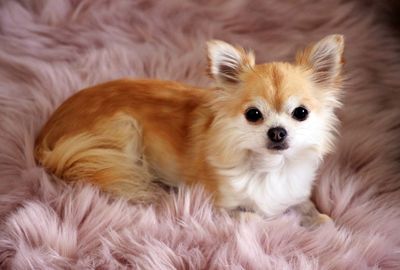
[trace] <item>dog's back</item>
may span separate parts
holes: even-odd
[[[120,80],[103,84],[80,91],[62,104],[51,117],[37,138],[35,150],[36,159],[46,168],[57,176],[67,181],[86,180],[95,184],[106,190],[137,200],[146,201],[157,195],[157,190],[152,181],[155,177],[154,172],[159,177],[172,180],[181,178],[178,157],[183,157],[182,153],[185,149],[191,120],[191,115],[204,101],[204,94],[205,90],[201,90],[172,82],[148,80]]]

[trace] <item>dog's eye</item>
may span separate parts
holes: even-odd
[[[254,123],[262,120],[263,118],[263,116],[261,112],[257,108],[253,107],[246,109],[245,115],[246,119],[250,122],[252,122]]]
[[[297,120],[300,121],[304,121],[308,117],[308,113],[309,113],[307,109],[301,106],[296,108],[295,108],[292,113],[292,117]]]

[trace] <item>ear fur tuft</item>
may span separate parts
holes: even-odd
[[[235,84],[240,82],[240,74],[247,69],[252,68],[255,64],[255,60],[253,52],[247,52],[242,48],[233,46],[225,42],[217,40],[212,40],[207,43],[208,49],[208,56],[209,64],[208,68],[210,76],[214,78],[218,83],[225,84],[223,83]]]
[[[343,62],[344,41],[344,37],[341,35],[329,35],[321,40],[315,44],[308,47],[302,51],[297,54],[296,59],[297,64],[299,64],[311,69],[313,74],[313,78],[316,83],[322,84],[326,86],[330,86],[336,82],[340,76],[341,71]]]

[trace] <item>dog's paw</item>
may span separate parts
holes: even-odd
[[[325,223],[332,222],[333,222],[332,218],[329,216],[325,214],[319,214],[315,219],[315,223],[319,225],[321,225]]]
[[[303,215],[301,218],[300,222],[300,226],[305,227],[317,227],[327,223],[333,223],[333,220],[328,215],[319,213],[316,215],[311,215],[313,216],[307,215]]]
[[[248,211],[239,210],[235,210],[231,213],[231,217],[237,220],[242,222],[246,222],[258,220],[261,220],[262,218],[260,215],[254,212]]]

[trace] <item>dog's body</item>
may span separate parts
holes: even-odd
[[[141,201],[152,201],[157,195],[157,188],[152,181],[157,178],[171,186],[200,184],[213,195],[217,205],[228,209],[247,208],[268,216],[279,214],[294,205],[308,201],[311,191],[315,172],[324,154],[330,149],[333,128],[336,121],[333,111],[338,105],[337,99],[340,85],[340,68],[343,49],[343,40],[341,36],[329,36],[315,45],[298,54],[296,64],[278,63],[255,65],[253,55],[223,42],[209,42],[210,73],[217,80],[217,89],[201,89],[173,82],[150,80],[121,80],[110,82],[80,91],[61,105],[43,129],[36,142],[36,159],[57,176],[70,181],[87,180],[108,191]]]

